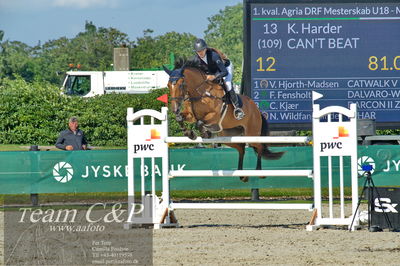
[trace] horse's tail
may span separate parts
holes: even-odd
[[[263,147],[262,156],[264,159],[275,160],[276,160],[281,158],[285,152],[271,152],[268,147],[267,144],[263,143]],[[262,121],[261,136],[268,136],[269,134],[268,123],[266,119],[262,113],[260,113]]]
[[[268,136],[269,134],[268,123],[264,115],[260,112],[261,117],[262,121],[261,136]]]

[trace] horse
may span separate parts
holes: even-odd
[[[229,97],[226,95],[222,84],[206,80],[205,70],[197,61],[180,59],[176,61],[173,71],[163,67],[169,76],[168,86],[170,97],[170,109],[175,115],[176,120],[179,124],[185,135],[192,139],[197,138],[196,134],[185,126],[184,121],[191,123],[195,123],[203,138],[210,138],[214,133],[218,136],[267,136],[269,132],[266,118],[262,114],[253,100],[248,97],[243,95],[239,95],[245,115],[241,120],[237,120],[233,114],[233,105],[227,101]],[[257,159],[256,170],[262,170],[261,159],[265,159],[276,160],[281,158],[284,152],[271,152],[266,144],[262,143],[249,143],[257,155]],[[226,145],[236,149],[239,153],[238,170],[243,170],[243,161],[245,153],[245,143],[227,143]],[[249,177],[239,177],[243,182],[247,182]]]

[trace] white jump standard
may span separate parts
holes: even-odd
[[[355,105],[350,110],[340,107],[329,107],[319,111],[319,105],[314,105],[313,121],[314,145],[314,170],[191,170],[169,171],[169,143],[300,143],[309,143],[309,137],[224,137],[209,139],[201,139],[191,140],[186,137],[168,137],[168,129],[167,108],[163,107],[161,112],[153,110],[142,110],[135,113],[129,107],[127,116],[128,128],[128,194],[129,214],[133,211],[136,202],[134,198],[135,184],[140,179],[134,177],[134,158],[140,158],[141,172],[140,183],[141,199],[143,211],[128,218],[126,228],[142,225],[150,225],[156,228],[178,226],[176,219],[173,213],[173,209],[297,209],[316,210],[317,214],[314,225],[306,227],[310,230],[326,225],[350,225],[355,208],[352,208],[352,213],[350,217],[344,217],[344,192],[343,170],[340,174],[341,208],[339,218],[333,218],[332,175],[331,168],[329,172],[329,218],[322,217],[321,178],[320,163],[320,157],[328,156],[329,167],[331,167],[331,156],[344,155],[351,155],[352,173],[355,173],[355,180],[351,176],[353,191],[352,196],[353,206],[357,206],[358,198],[357,171],[357,158]],[[279,176],[303,178],[314,178],[314,204],[254,203],[171,203],[169,192],[169,182],[172,177],[195,177],[226,178],[240,176]],[[155,165],[155,158],[162,158],[162,196],[157,196],[156,192]],[[145,181],[144,166],[145,158],[151,158],[151,192],[145,192]],[[329,119],[320,129],[314,129],[317,125],[316,120],[320,121],[320,117],[327,115],[329,113],[340,113],[340,122],[333,122]],[[329,148],[318,152],[324,144],[323,140],[328,135],[329,141],[337,144],[330,144]],[[350,124],[342,121],[342,114],[350,118]],[[150,116],[150,124],[145,125],[145,116]],[[160,124],[154,124],[154,118],[162,122]],[[358,225],[358,219],[355,219],[354,227]],[[340,159],[341,167],[344,159]],[[337,132],[345,132],[341,135]],[[140,124],[133,124],[140,121]],[[353,138],[355,143],[353,147]]]
[[[326,225],[350,225],[355,214],[356,218],[351,229],[352,230],[359,226],[359,211],[357,211],[358,199],[357,145],[357,112],[356,104],[351,104],[350,109],[338,106],[331,106],[320,110],[318,104],[313,104],[313,140],[314,196],[315,208],[317,212],[316,220],[314,225],[308,225],[306,230],[311,230]],[[327,174],[329,196],[328,200],[329,210],[327,215],[322,212],[322,208],[321,183],[322,178],[321,171],[321,158],[327,159],[328,163],[328,176]],[[348,177],[351,184],[351,198],[352,202],[351,213],[347,218],[345,214],[344,191],[345,178],[344,171],[344,157],[350,158],[350,176]],[[334,211],[333,184],[334,177],[332,171],[333,167],[332,162],[333,157],[337,157],[339,161],[339,172],[340,204],[336,211]],[[326,117],[326,120],[321,121],[321,117]],[[332,116],[336,116],[337,119],[332,120]]]

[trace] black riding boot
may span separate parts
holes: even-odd
[[[230,98],[234,108],[234,116],[237,120],[241,120],[245,115],[243,111],[239,106],[239,101],[238,96],[232,88],[229,92],[228,90],[229,96]]]

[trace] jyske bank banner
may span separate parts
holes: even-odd
[[[127,150],[109,150],[99,151],[94,150],[90,151],[50,151],[28,152],[0,152],[0,194],[57,193],[84,192],[122,192],[127,191]],[[243,183],[237,178],[227,178],[177,177],[170,180],[171,190],[249,189],[254,188],[300,188],[305,187],[312,188],[313,183],[311,178],[269,177],[261,180],[257,177],[251,178],[248,183]],[[358,172],[361,177],[364,173],[361,166],[367,164],[373,166],[372,176],[376,186],[400,186],[400,146],[384,145],[374,145],[372,146],[358,146]],[[232,170],[237,169],[237,151],[231,148],[225,148],[205,149],[200,148],[196,149],[170,149],[170,168],[176,170]],[[272,162],[263,160],[263,169],[272,170],[312,169],[312,147],[270,147],[274,151],[286,151],[281,159]],[[257,158],[252,150],[248,149],[245,156],[244,169],[254,169]],[[161,189],[161,159],[156,158],[154,171],[157,181],[157,190]],[[152,177],[151,160],[146,158],[145,161],[146,165],[143,170],[147,179]],[[344,143],[346,131],[340,133],[337,128],[330,138],[334,136],[339,138],[331,140]],[[140,181],[140,169],[136,166],[135,175],[136,179]],[[360,186],[365,179],[359,178]],[[138,166],[140,159],[136,157]],[[140,184],[134,185],[140,189]],[[324,169],[328,165],[322,165]],[[325,188],[328,184],[322,184]],[[317,148],[321,149],[320,143]]]

